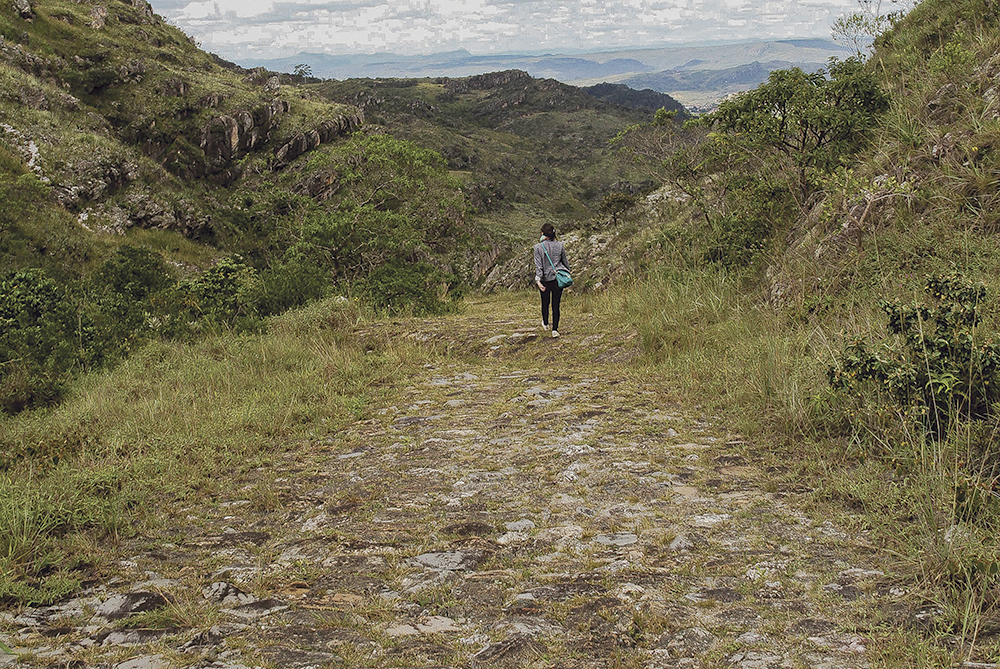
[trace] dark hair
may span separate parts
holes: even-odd
[[[556,236],[555,230],[552,224],[546,223],[541,226],[541,231],[544,236],[552,240],[555,240]]]

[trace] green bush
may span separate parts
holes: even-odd
[[[934,276],[927,279],[925,290],[934,299],[931,305],[919,304],[887,303],[883,306],[894,341],[877,345],[857,340],[847,345],[837,364],[829,369],[829,378],[832,388],[864,402],[888,402],[902,415],[918,421],[931,436],[941,439],[956,421],[974,421],[989,417],[1000,396],[997,386],[1000,367],[1000,347],[992,339],[985,341],[977,329],[982,319],[980,308],[986,298],[986,287],[953,274],[946,276]]]
[[[107,354],[112,358],[114,353],[125,354],[157,331],[158,327],[170,320],[170,308],[163,313],[170,300],[154,300],[155,297],[175,284],[170,270],[162,256],[152,250],[125,244],[114,252],[90,277],[91,290],[93,294],[94,319]]]
[[[327,295],[331,287],[330,272],[301,254],[290,252],[283,261],[268,268],[261,273],[262,287],[262,295],[258,306],[261,316],[278,315],[290,309],[296,308]]]
[[[230,328],[238,328],[250,326],[259,319],[258,305],[261,299],[263,286],[257,271],[240,260],[229,256],[221,260],[211,268],[192,280],[181,285],[180,291],[187,299],[190,309],[195,316],[204,318],[211,324],[220,324]]]
[[[728,173],[720,177],[727,183],[724,192],[724,213],[712,219],[712,229],[708,238],[708,247],[705,253],[705,260],[728,267],[741,267],[753,264],[760,254],[768,249],[774,235],[793,219],[797,211],[789,188],[774,177],[764,177],[758,174]]]
[[[446,312],[450,305],[440,298],[447,285],[446,278],[443,273],[427,263],[420,262],[412,264],[394,263],[380,266],[361,279],[356,287],[366,301],[379,310],[397,311],[408,310],[422,314],[437,314]]]
[[[173,279],[170,269],[160,254],[145,248],[127,244],[118,248],[95,272],[91,279],[96,288],[102,292],[115,294],[132,301],[141,301],[173,284]]]
[[[93,324],[76,306],[64,290],[41,270],[31,269],[7,274],[0,279],[0,408],[8,412],[15,412],[28,407],[50,403],[59,396],[62,386],[76,370],[98,361],[101,356],[94,345],[96,339]]]

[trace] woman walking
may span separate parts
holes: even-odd
[[[559,287],[556,278],[556,269],[569,271],[568,263],[564,246],[562,242],[556,241],[556,233],[554,227],[546,222],[541,228],[542,238],[534,247],[535,281],[541,296],[542,329],[546,331],[549,327],[549,304],[552,308],[551,333],[553,338],[559,337],[560,309],[560,303],[563,289]]]

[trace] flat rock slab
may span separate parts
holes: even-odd
[[[483,555],[479,552],[443,552],[439,553],[426,553],[416,556],[414,560],[425,567],[436,570],[454,571],[464,570],[473,568],[483,560]]]
[[[391,637],[399,637],[426,634],[425,635],[456,632],[461,632],[462,628],[453,620],[449,618],[441,616],[427,616],[412,622],[406,623],[399,623],[392,625],[386,629],[386,634]]]
[[[593,537],[592,542],[612,546],[621,547],[634,544],[638,542],[638,536],[631,533],[618,533],[609,535],[602,534]]]
[[[125,594],[114,595],[100,605],[95,612],[96,616],[104,618],[110,621],[117,620],[139,613],[151,611],[166,606],[169,602],[162,594],[154,592],[133,592]]]
[[[178,632],[178,630],[137,629],[133,630],[116,630],[100,636],[96,639],[102,647],[132,647],[141,646],[155,642],[170,634]]]
[[[257,598],[243,591],[234,585],[226,582],[215,582],[206,587],[202,592],[202,597],[208,601],[220,604],[225,608],[231,608],[256,602]]]
[[[281,600],[269,598],[268,599],[258,600],[232,608],[224,609],[225,612],[238,618],[245,620],[257,620],[289,609],[289,605]]]
[[[114,669],[169,669],[174,665],[162,655],[149,655],[134,658],[118,664],[114,666]]]

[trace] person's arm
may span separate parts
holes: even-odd
[[[560,261],[566,268],[568,272],[570,270],[566,253],[564,244],[561,249],[561,254]]]
[[[534,247],[534,260],[536,273],[535,276],[535,282],[540,291],[541,289],[544,293],[545,289],[542,284],[543,270],[542,257],[542,253],[539,248],[539,244]]]

